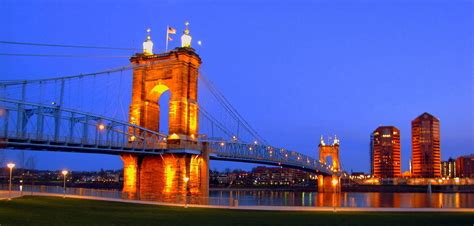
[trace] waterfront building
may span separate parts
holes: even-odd
[[[456,168],[456,163],[455,159],[450,158],[446,161],[442,161],[441,163],[442,167],[441,171],[442,177],[451,178],[457,177]]]
[[[277,167],[258,166],[252,169],[252,171],[248,172],[240,170],[236,170],[224,172],[211,171],[210,176],[210,182],[211,186],[222,187],[226,187],[230,186],[235,187],[250,187],[261,186],[265,187],[274,186],[304,186],[310,183],[316,183],[316,175],[296,169]]]
[[[310,173],[294,169],[288,168],[272,167],[258,166],[252,170],[251,175],[254,181],[254,185],[263,185],[267,186],[288,185],[290,186],[302,183],[306,181],[307,182],[312,178]]]
[[[371,145],[372,143],[371,158],[371,167],[373,175],[378,178],[395,178],[401,176],[401,164],[400,131],[396,127],[392,126],[380,126],[373,132],[371,138],[372,138]]]
[[[458,175],[456,176],[461,177],[467,177],[474,178],[474,154],[470,154],[470,155],[458,157],[456,160],[456,167]]]
[[[437,177],[441,177],[441,164],[440,141],[440,122],[437,118],[430,114],[425,112],[413,120],[412,123],[412,176],[415,177],[432,178]]]
[[[373,166],[374,158],[373,159],[374,155],[374,144],[373,139],[374,141],[373,133],[371,133],[370,138],[370,154],[369,152],[370,160],[370,175],[374,176],[374,170]]]

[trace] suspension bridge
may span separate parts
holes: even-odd
[[[217,88],[199,70],[201,58],[190,45],[189,30],[183,37],[183,46],[161,54],[153,54],[150,36],[144,43],[144,52],[136,54],[130,58],[130,64],[122,67],[91,73],[30,80],[18,80],[0,81],[0,148],[21,150],[72,152],[120,155],[124,163],[124,192],[150,194],[186,194],[207,196],[209,176],[209,160],[217,160],[254,163],[294,168],[318,174],[318,190],[324,192],[341,190],[337,181],[342,174],[340,168],[338,142],[327,145],[322,141],[320,145],[320,155],[318,159],[284,148],[273,146],[260,136],[256,131],[237,111]],[[167,116],[163,114],[163,99],[167,92],[169,96]],[[333,163],[327,164],[325,159],[328,155],[333,156]],[[168,126],[164,126],[167,118]]]

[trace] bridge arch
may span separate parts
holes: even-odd
[[[330,165],[333,169],[338,171],[340,170],[339,157],[339,146],[330,145],[328,146],[324,145],[326,146],[320,146],[319,151],[319,160],[324,164]]]
[[[146,95],[147,111],[145,111],[145,117],[150,120],[156,119],[156,124],[157,122],[156,129],[161,133],[168,134],[170,130],[169,126],[170,112],[171,91],[168,85],[164,84],[159,80],[158,84],[154,85]]]
[[[162,95],[163,94],[168,91],[170,90],[168,86],[160,82],[158,84],[153,86],[147,94],[146,100],[152,102],[159,102],[160,99]]]

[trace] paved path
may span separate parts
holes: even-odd
[[[10,197],[9,196],[9,192],[4,190],[0,190],[0,200],[1,200],[9,199]],[[14,198],[21,197],[21,195],[19,191],[12,191],[11,196],[11,198]]]
[[[188,204],[187,207],[196,208],[207,208],[224,209],[247,210],[272,211],[289,211],[334,212],[467,212],[474,213],[474,208],[364,208],[342,207],[332,208],[334,207],[309,207],[287,206],[240,206],[236,207],[230,206],[202,205]],[[132,200],[113,198],[109,198],[90,196],[66,195],[66,198],[107,201],[127,203],[141,204],[165,206],[184,207],[186,206],[183,204],[179,204],[159,202],[152,201]],[[63,197],[63,194],[58,194],[34,192],[35,193],[26,192],[22,195],[46,196],[55,197]],[[17,193],[15,197],[20,197],[19,191]]]

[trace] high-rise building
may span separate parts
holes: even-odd
[[[457,158],[456,160],[457,176],[460,177],[469,177],[474,178],[474,154],[470,154],[472,155],[462,156]]]
[[[373,160],[374,154],[374,150],[373,133],[371,133],[370,138],[370,154],[369,152],[370,160],[370,175],[374,175],[374,170],[373,166],[374,158]]]
[[[412,121],[412,165],[413,169],[412,176],[415,177],[432,178],[441,176],[441,164],[440,141],[440,122],[437,118],[430,114],[425,112]]]
[[[392,126],[381,126],[376,129],[372,134],[371,139],[372,139],[371,144],[372,149],[371,151],[372,155],[371,160],[371,168],[373,171],[373,176],[380,178],[395,178],[401,176],[400,137],[400,131],[396,127]]]
[[[441,171],[442,177],[452,178],[457,177],[457,174],[456,163],[455,159],[450,158],[446,161],[442,161],[441,164],[442,166]]]

